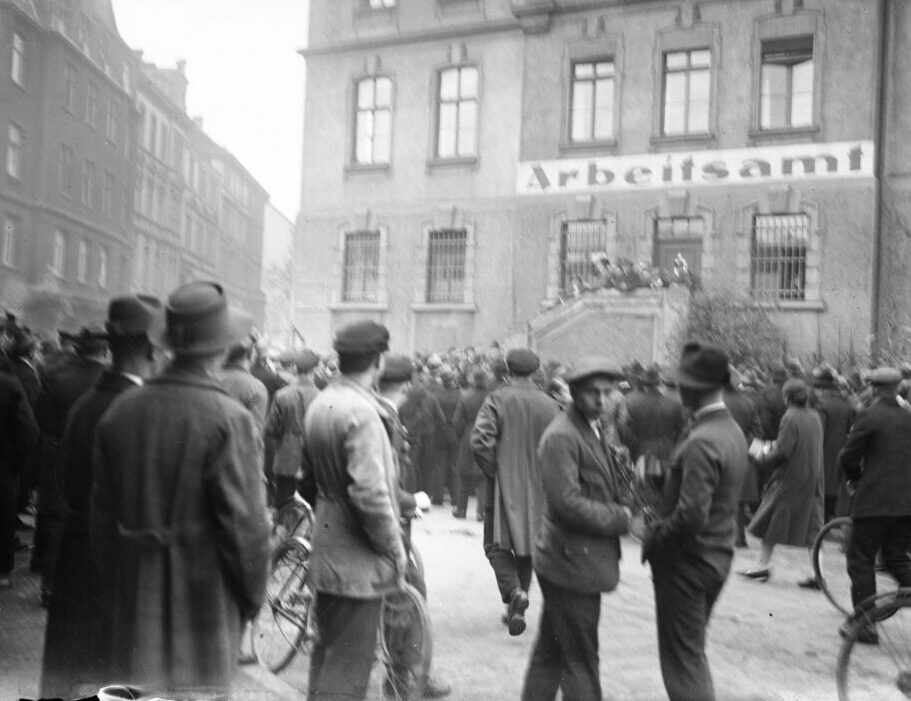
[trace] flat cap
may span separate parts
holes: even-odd
[[[613,380],[626,379],[622,368],[616,363],[603,356],[585,356],[570,365],[564,377],[565,381],[571,385],[576,384],[587,378],[594,376],[603,376]]]
[[[882,385],[899,384],[902,379],[900,371],[894,368],[888,367],[879,367],[870,372],[868,380],[872,385]]]
[[[506,363],[510,373],[520,376],[528,376],[540,367],[540,361],[537,355],[528,349],[522,348],[508,350],[506,357]]]
[[[345,325],[337,331],[333,346],[337,353],[369,355],[382,353],[388,350],[389,333],[385,326],[369,320],[364,320]]]
[[[300,373],[308,372],[317,366],[320,361],[320,356],[312,350],[308,349],[304,349],[294,354],[293,361],[296,371]]]
[[[411,381],[415,368],[410,356],[397,354],[385,357],[384,368],[379,378],[381,382],[394,383]]]

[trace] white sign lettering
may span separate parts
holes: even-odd
[[[523,162],[518,165],[517,193],[523,195],[554,194],[589,191],[625,191],[684,186],[715,186],[729,184],[753,184],[772,181],[872,177],[874,173],[874,145],[872,141],[787,145],[773,147],[672,153]]]

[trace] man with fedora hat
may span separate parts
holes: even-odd
[[[169,349],[175,358],[161,374],[118,396],[98,424],[94,444],[94,481],[91,505],[91,541],[106,572],[101,581],[113,624],[107,637],[110,660],[106,677],[127,682],[166,698],[198,698],[198,694],[229,694],[236,670],[244,621],[251,619],[264,600],[270,550],[270,528],[262,470],[262,441],[250,413],[229,396],[215,376],[227,347],[249,334],[249,322],[230,309],[221,284],[193,281],[176,289],[167,300],[164,328],[152,333],[152,341]]]
[[[824,520],[828,521],[837,515],[845,515],[847,511],[848,496],[845,489],[845,481],[838,467],[838,455],[844,445],[854,417],[854,410],[836,386],[835,375],[832,368],[826,364],[814,369],[812,373],[815,398],[815,407],[821,417],[823,426],[824,513]]]
[[[604,357],[584,357],[570,367],[566,375],[573,402],[548,425],[538,447],[538,460],[542,467],[544,506],[532,560],[544,600],[538,636],[531,655],[522,692],[522,701],[553,701],[560,687],[564,698],[580,701],[599,701],[602,697],[599,672],[598,631],[602,592],[612,591],[619,581],[620,536],[628,532],[631,510],[617,502],[626,489],[618,480],[619,469],[612,446],[608,445],[603,416],[617,382],[624,377],[621,368]]]
[[[631,530],[643,540],[642,555],[651,565],[655,594],[660,664],[665,687],[671,700],[714,700],[714,691],[705,648],[706,627],[714,604],[730,572],[735,540],[737,506],[748,464],[747,445],[742,432],[723,402],[722,388],[728,374],[728,358],[720,348],[689,342],[683,348],[679,365],[668,374],[678,385],[683,406],[693,412],[691,431],[672,452],[669,471],[665,477],[659,517],[646,527],[638,519]]]
[[[858,415],[852,426],[837,461],[847,478],[856,485],[850,513],[853,523],[847,552],[848,572],[851,582],[852,605],[856,606],[876,592],[875,565],[877,553],[881,552],[884,567],[896,578],[900,587],[911,587],[911,563],[907,551],[911,543],[911,480],[908,475],[911,464],[911,413],[900,406],[896,398],[902,376],[897,369],[882,367],[871,372],[869,378],[874,398],[872,404]],[[876,643],[876,631],[866,629],[858,640],[864,643]]]
[[[296,373],[294,381],[276,392],[266,418],[264,433],[265,441],[271,445],[272,466],[268,473],[273,476],[275,488],[275,505],[278,510],[292,498],[296,489],[303,453],[302,444],[305,412],[320,391],[314,383],[313,374],[320,361],[320,356],[308,348],[294,353],[292,360]]]
[[[511,349],[506,356],[511,382],[488,395],[477,416],[471,434],[470,443],[477,465],[486,476],[494,481],[487,495],[484,525],[484,543],[485,553],[494,572],[502,600],[507,606],[506,621],[510,635],[520,635],[526,628],[524,613],[528,606],[528,594],[532,573],[532,555],[534,539],[540,526],[544,499],[540,461],[537,454],[538,443],[547,426],[561,410],[556,401],[536,386],[531,377],[540,364],[538,357],[530,349]]]
[[[348,324],[337,331],[334,341],[340,373],[312,402],[304,418],[304,469],[313,473],[317,489],[315,523],[309,574],[316,592],[315,613],[319,634],[311,656],[309,695],[311,699],[364,699],[374,658],[383,595],[403,587],[406,567],[406,554],[400,527],[393,448],[381,418],[381,408],[372,389],[383,367],[383,355],[388,349],[389,333],[385,327],[369,320]]]
[[[150,330],[163,324],[162,304],[157,298],[144,295],[131,295],[112,299],[109,304],[104,336],[95,332],[96,341],[105,340],[105,349],[110,349],[112,365],[74,404],[68,415],[60,441],[60,472],[66,516],[57,563],[50,585],[54,594],[49,606],[42,671],[41,696],[46,697],[67,697],[95,692],[106,680],[106,607],[98,586],[106,566],[93,558],[89,542],[90,502],[93,483],[92,451],[97,424],[112,403],[121,393],[138,386],[156,371],[157,354],[149,338]]]

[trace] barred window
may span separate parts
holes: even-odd
[[[465,293],[467,235],[466,229],[441,229],[429,231],[428,240],[427,279],[426,302],[431,303],[464,303]]]
[[[360,164],[383,164],[390,162],[391,126],[391,96],[392,88],[391,81],[388,77],[364,78],[357,83],[357,96],[355,161]]]
[[[464,66],[445,69],[439,73],[438,110],[438,124],[436,154],[439,158],[464,158],[476,156],[476,146],[478,111],[478,69],[472,66]]]
[[[380,231],[356,231],[345,234],[344,264],[343,301],[348,302],[378,302],[379,265]]]
[[[614,134],[613,125],[614,95],[614,65],[611,59],[573,63],[572,68],[570,138],[572,142],[581,142],[613,139]]]
[[[767,301],[790,300],[804,300],[806,290],[806,264],[809,224],[807,214],[790,215],[756,215],[753,222],[750,290],[754,298]]]
[[[590,281],[597,274],[597,269],[592,260],[592,255],[604,253],[607,247],[608,229],[607,220],[599,219],[597,220],[582,220],[564,221],[562,227],[561,250],[562,286],[563,291],[572,291],[573,281],[584,282]]]
[[[669,52],[664,54],[663,77],[663,115],[662,134],[667,135],[705,133],[709,131],[710,84],[711,52],[707,49]]]

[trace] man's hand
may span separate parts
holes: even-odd
[[[430,511],[431,506],[431,501],[428,495],[424,491],[420,491],[413,494],[415,501],[416,509],[420,512]]]
[[[629,522],[629,533],[635,540],[641,544],[646,538],[648,531],[648,527],[646,523],[646,519],[644,513],[637,513],[632,515]]]

